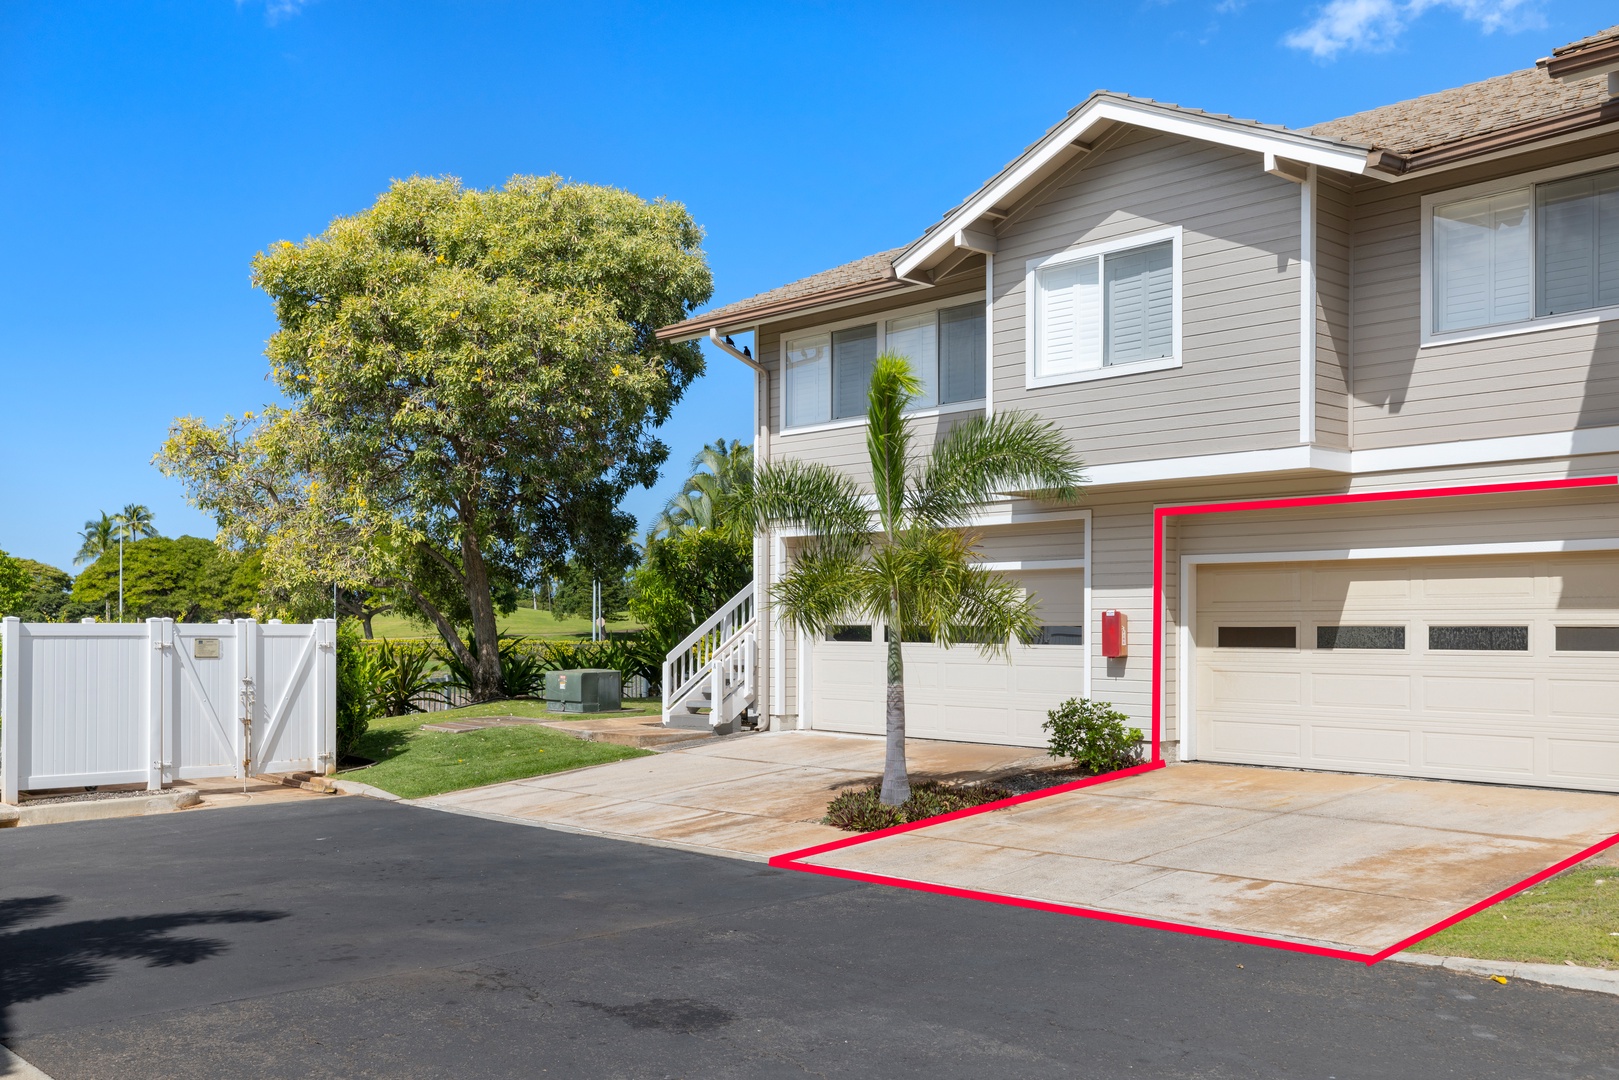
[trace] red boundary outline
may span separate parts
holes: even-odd
[[[1363,963],[1371,966],[1440,931],[1541,882],[1602,851],[1619,844],[1617,833],[1400,941],[1374,953],[1366,953],[1020,897],[805,863],[810,857],[966,817],[998,810],[1166,767],[1161,754],[1164,599],[1165,523],[1169,517],[1194,515],[1508,493],[1548,491],[1619,485],[1619,475],[1434,488],[1426,488],[1165,506],[1154,509],[1154,532],[1152,736],[1152,759],[1137,766],[881,830],[856,835],[771,857],[767,863],[772,867],[1147,928]]]

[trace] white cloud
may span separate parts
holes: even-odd
[[[1329,0],[1310,24],[1288,34],[1284,39],[1285,45],[1306,51],[1320,59],[1331,59],[1342,51],[1382,51],[1393,47],[1411,22],[1433,9],[1446,9],[1479,26],[1485,34],[1500,30],[1512,31],[1544,26],[1539,0]]]
[[[266,23],[273,25],[299,14],[302,10],[312,0],[262,0]],[[249,6],[252,0],[235,0],[238,8]]]

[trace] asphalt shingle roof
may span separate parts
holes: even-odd
[[[1559,82],[1538,66],[1297,129],[1100,90],[1069,112],[1073,113],[1100,95],[1259,128],[1309,136],[1406,157],[1602,106],[1610,101],[1605,77]],[[865,286],[879,292],[884,281],[894,281],[893,264],[906,248],[901,247],[869,255],[692,317],[680,326],[707,326],[751,312],[794,307],[793,302],[856,292]],[[1619,39],[1619,25],[1555,49],[1553,59]],[[939,227],[936,222],[923,236]]]

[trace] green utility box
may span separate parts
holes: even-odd
[[[574,669],[546,672],[545,697],[549,711],[576,713],[584,713],[619,710],[621,706],[622,686],[621,673],[610,669]]]

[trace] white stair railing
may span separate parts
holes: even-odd
[[[693,693],[706,686],[709,690],[713,712],[710,724],[716,726],[728,722],[726,703],[742,691],[751,702],[754,682],[755,622],[754,584],[750,582],[668,653],[662,667],[663,723],[669,725],[676,709]]]

